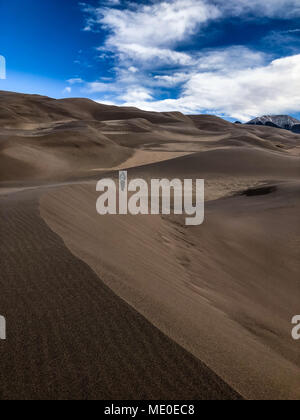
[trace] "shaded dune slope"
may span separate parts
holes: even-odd
[[[40,192],[34,191],[0,197],[1,235],[0,247],[1,261],[0,284],[0,308],[7,318],[8,326],[8,340],[0,343],[0,399],[7,399],[208,399],[240,399],[238,395],[202,363],[165,336],[105,286],[92,270],[68,251],[59,237],[52,232],[39,216],[38,204]]]
[[[299,178],[300,174],[300,157],[290,156],[272,151],[272,152],[256,148],[244,147],[231,149],[228,148],[197,153],[164,162],[158,163],[144,167],[134,169],[130,172],[135,175],[139,172],[162,177],[166,177],[178,175],[179,177],[188,176],[202,176],[208,179],[212,176],[217,175],[222,175],[225,177],[229,175],[241,176],[258,175],[261,179],[270,177],[279,179],[290,178]]]

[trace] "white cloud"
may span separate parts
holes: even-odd
[[[117,5],[95,8],[84,6],[84,10],[89,15],[86,30],[105,28],[108,32],[107,38],[98,51],[111,53],[116,57],[115,80],[109,83],[99,80],[85,85],[86,91],[91,93],[100,92],[104,98],[121,105],[134,106],[148,110],[164,111],[179,110],[185,113],[209,112],[233,117],[244,121],[261,114],[270,113],[282,113],[300,110],[300,56],[289,50],[290,56],[276,60],[267,54],[241,46],[210,50],[190,51],[184,50],[184,46],[200,31],[203,37],[209,29],[209,23],[228,17],[240,17],[246,20],[255,16],[259,18],[274,18],[288,19],[300,16],[300,0],[216,0],[155,0],[147,5],[127,2],[127,9],[118,9]],[[177,96],[167,100],[154,100],[163,90],[163,89],[177,88]]]
[[[85,12],[89,14],[87,22],[87,30],[100,26],[109,30],[110,34],[106,41],[106,48],[121,52],[128,50],[128,45],[138,44],[145,47],[153,47],[168,48],[173,46],[177,43],[186,40],[194,34],[207,23],[225,17],[233,17],[240,16],[246,18],[252,16],[272,18],[277,17],[284,19],[293,18],[300,16],[300,0],[226,0],[216,0],[212,2],[208,0],[159,0],[148,5],[128,3],[127,9],[120,9],[113,7],[93,7],[83,4]],[[119,0],[110,0],[112,6],[118,6]]]
[[[101,99],[96,100],[98,99],[93,100],[98,103],[106,105],[114,106],[118,105],[113,101],[107,100],[105,98],[105,100],[101,98]]]
[[[134,103],[144,101],[154,100],[153,99],[149,90],[138,87],[136,88],[131,88],[120,98],[125,102],[130,103],[128,102]]]
[[[124,10],[112,9],[114,10],[102,9],[96,9],[97,21],[100,24],[110,29],[111,33],[107,43],[121,48],[125,44],[134,44],[138,41],[139,45],[150,46],[156,46],[164,47],[172,45],[176,42],[181,41],[194,34],[198,28],[200,24],[204,23],[211,19],[215,19],[220,16],[219,10],[214,6],[205,1],[183,0],[174,0],[172,1],[162,1],[147,5],[139,5],[137,8]]]
[[[130,73],[137,73],[138,71],[138,69],[136,67],[132,66],[130,67],[128,68],[130,69],[128,69]]]
[[[214,49],[206,50],[199,55],[197,61],[197,70],[204,72],[213,70],[216,71],[232,71],[236,69],[257,67],[257,66],[265,64],[268,58],[266,54],[258,51],[254,51],[246,47],[242,46],[234,46],[221,49]]]
[[[81,84],[84,83],[83,79],[79,78],[73,78],[66,81],[71,85],[77,84]]]
[[[242,69],[227,73],[223,71],[199,73],[191,75],[190,79],[186,84],[180,98],[161,101],[150,101],[126,102],[126,106],[136,106],[147,110],[162,111],[179,110],[185,113],[208,112],[216,113],[246,121],[253,117],[264,114],[275,114],[288,113],[294,111],[300,111],[300,54],[273,61],[267,65],[254,68]]]
[[[128,60],[129,59],[133,60],[136,63],[141,63],[145,68],[148,62],[150,62],[151,68],[170,64],[183,66],[192,64],[193,60],[190,55],[185,53],[174,51],[170,49],[167,49],[149,46],[145,46],[140,44],[135,43],[133,44],[123,44],[120,50],[122,53],[121,58]]]
[[[228,0],[226,3],[222,0],[215,0],[218,5],[227,15],[236,16],[246,15],[247,16],[252,15],[260,17],[276,18],[277,17],[284,19],[294,18],[300,15],[300,0],[250,0]]]
[[[72,92],[72,88],[70,87],[66,87],[63,91],[63,93],[68,94],[70,94]]]
[[[174,72],[176,73],[165,75],[158,75],[154,76],[155,84],[158,86],[170,87],[178,85],[188,81],[190,77],[190,73],[178,72]]]
[[[197,75],[200,71],[201,73],[208,72],[225,72],[248,68],[254,68],[258,66],[266,64],[268,58],[266,54],[257,51],[253,51],[248,48],[241,46],[235,46],[222,49],[206,50],[195,57],[193,63],[194,65],[182,72],[177,72],[154,76],[154,80],[156,81],[156,85],[168,87],[179,85],[184,83],[191,79],[192,76]]]
[[[105,3],[105,5],[113,7],[113,6],[117,6],[120,5],[121,1],[119,0],[106,0]]]
[[[86,30],[90,30],[99,26],[107,29],[110,33],[105,42],[104,49],[108,50],[118,55],[121,61],[132,60],[144,63],[148,61],[165,64],[167,63],[183,65],[189,64],[191,60],[188,54],[175,51],[173,47],[177,43],[185,40],[195,34],[201,25],[220,16],[220,11],[214,6],[205,1],[183,0],[173,0],[171,1],[157,1],[149,5],[140,4],[136,5],[131,4],[128,9],[122,10],[115,8],[102,7],[98,8],[84,7],[84,11],[89,14],[86,26]]]
[[[86,83],[85,88],[86,91],[91,93],[95,93],[112,91],[116,91],[117,89],[117,87],[115,83],[110,83],[96,82],[92,82],[90,83]]]

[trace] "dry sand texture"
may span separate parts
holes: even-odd
[[[178,113],[149,113],[135,109],[106,106],[82,99],[60,100],[2,92],[0,96],[0,135],[1,283],[0,310],[11,322],[10,338],[2,347],[7,346],[1,365],[0,397],[5,398],[221,398],[300,399],[300,369],[299,344],[291,339],[291,317],[299,312],[300,290],[299,277],[300,137],[287,131],[272,128],[234,125],[212,116],[184,116]],[[128,167],[130,177],[204,178],[206,182],[206,220],[204,226],[185,228],[182,217],[140,216],[97,216],[95,183],[105,172]]]

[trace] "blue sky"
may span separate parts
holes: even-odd
[[[6,58],[7,78],[0,81],[0,89],[47,95],[55,98],[68,97],[87,97],[105,103],[134,106],[149,110],[163,111],[178,110],[185,113],[211,113],[231,119],[246,120],[259,115],[288,113],[300,117],[300,0],[186,0],[162,0],[144,1],[110,0],[102,1],[92,0],[85,3],[72,0],[65,1],[51,0],[0,0],[0,54]]]

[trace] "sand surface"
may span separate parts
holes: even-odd
[[[127,304],[115,295],[87,265],[73,256],[64,245],[61,239],[50,230],[40,216],[38,206],[40,191],[29,191],[0,198],[1,232],[1,242],[0,307],[8,321],[8,340],[0,343],[0,399],[171,399],[234,399],[240,397],[202,363],[165,336],[148,322]]]
[[[179,113],[150,113],[132,108],[123,108],[101,105],[85,99],[54,100],[46,97],[0,92],[0,190],[1,234],[0,311],[8,319],[8,341],[0,343],[0,399],[53,399],[134,398],[205,399],[300,399],[300,369],[299,344],[291,339],[291,318],[300,311],[300,246],[300,135],[269,127],[235,125],[213,116],[185,116]],[[186,228],[180,216],[99,216],[96,212],[96,182],[103,176],[117,176],[117,169],[128,169],[130,177],[157,178],[204,178],[206,189],[206,214],[204,226]]]
[[[47,194],[41,199],[41,214],[49,224],[62,238],[76,256],[88,263],[108,286],[167,335],[204,362],[244,397],[274,399],[283,398],[300,399],[300,361],[298,346],[290,337],[292,315],[298,312],[300,294],[299,289],[299,248],[300,226],[299,221],[300,183],[278,185],[278,190],[267,196],[239,196],[220,200],[207,204],[206,224],[197,228],[186,228],[182,219],[156,216],[107,216],[104,220],[95,214],[96,185],[85,185],[67,188]]]

